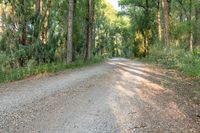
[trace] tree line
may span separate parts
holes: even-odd
[[[148,56],[152,53],[151,48],[153,46],[162,46],[162,48],[168,48],[170,49],[179,48],[192,53],[198,51],[200,42],[200,0],[119,0],[119,3],[122,8],[122,11],[116,11],[110,3],[106,0],[27,0],[0,0],[0,62],[1,66],[0,71],[0,76],[6,74],[8,75],[17,69],[22,69],[33,66],[39,66],[45,64],[56,64],[63,63],[70,64],[79,60],[88,61],[94,57],[113,57],[120,56],[128,58],[141,57],[139,58]]]
[[[124,8],[123,14],[130,16],[132,20],[131,23],[134,25],[133,30],[135,34],[135,38],[139,34],[141,34],[144,44],[144,51],[146,56],[149,47],[159,42],[167,47],[172,47],[176,46],[177,47],[181,46],[185,49],[189,49],[191,52],[195,48],[199,47],[200,41],[200,13],[200,0],[120,0],[120,3]]]
[[[126,37],[125,34],[129,36],[128,29],[128,23],[123,16],[119,16],[116,10],[105,0],[62,0],[58,1],[54,0],[0,0],[0,7],[0,52],[1,59],[7,58],[7,61],[1,60],[2,64],[7,67],[16,68],[25,66],[30,63],[35,62],[36,64],[66,61],[68,64],[74,61],[78,58],[83,58],[83,60],[88,60],[92,58],[92,56],[98,55],[113,56],[121,56],[125,49],[123,43]]]
[[[23,0],[2,0],[1,3],[1,51],[5,51],[11,53],[8,55],[17,54],[16,51],[17,51],[19,55],[18,60],[18,65],[23,66],[25,58],[33,58],[31,54],[36,54],[36,59],[39,63],[42,59],[45,63],[45,60],[49,61],[53,61],[55,59],[51,59],[53,55],[47,55],[47,58],[45,54],[56,54],[56,48],[58,45],[62,45],[63,49],[66,48],[67,58],[67,62],[69,63],[73,61],[73,55],[77,52],[75,49],[75,43],[77,43],[74,36],[79,36],[73,32],[79,32],[83,34],[86,40],[85,45],[85,59],[90,59],[91,55],[91,46],[93,42],[92,39],[94,35],[94,1],[90,0],[85,1],[67,0],[63,1],[47,0],[29,0],[31,1]],[[87,26],[84,26],[85,29],[78,23],[79,22]],[[79,29],[75,28],[79,25]],[[81,12],[84,15],[80,16]],[[79,7],[83,5],[86,7]],[[84,29],[85,31],[80,31]],[[36,45],[32,47],[31,45]],[[30,51],[25,50],[29,49]]]

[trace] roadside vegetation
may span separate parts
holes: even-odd
[[[2,0],[0,3],[0,83],[4,82],[17,80],[42,73],[55,72],[71,68],[75,68],[91,64],[102,62],[104,58],[125,55],[125,46],[129,45],[126,40],[128,33],[126,35],[125,31],[128,31],[129,25],[129,19],[124,16],[118,16],[116,10],[105,0],[61,0],[63,1],[47,0]]]
[[[19,80],[32,76],[40,74],[44,74],[53,73],[57,72],[64,71],[67,69],[73,69],[80,68],[82,67],[91,65],[101,63],[104,61],[104,58],[99,56],[97,57],[93,57],[92,59],[85,61],[81,59],[77,59],[77,60],[69,64],[70,63],[62,62],[58,62],[42,64],[37,65],[36,63],[32,62],[34,64],[27,64],[27,66],[25,67],[23,67],[11,69],[10,70],[9,72],[0,72],[0,83]]]
[[[155,47],[151,47],[149,56],[141,60],[144,61],[144,62],[155,65],[161,67],[165,69],[173,70],[181,72],[181,76],[182,76],[189,79],[187,81],[189,85],[186,85],[185,89],[192,93],[193,92],[199,94],[200,97],[200,54],[197,48],[194,52],[192,52],[185,50],[181,48],[165,48],[158,46],[153,46]],[[176,76],[170,75],[172,76],[171,78],[176,81]],[[178,83],[177,84],[178,87],[178,84],[180,85],[183,83]],[[170,82],[167,86],[169,87],[170,86]]]
[[[180,71],[187,75],[194,77],[200,77],[200,51],[199,47],[200,43],[200,2],[197,0],[179,0],[175,1],[161,0],[152,0],[154,1],[146,0],[121,0],[121,5],[125,9],[122,13],[130,15],[131,20],[131,24],[134,24],[135,40],[134,42],[139,45],[139,51],[134,53],[134,57],[146,57],[142,60],[159,64],[166,68],[175,69]]]
[[[147,58],[142,59],[147,62],[152,63],[158,64],[166,68],[171,69],[175,69],[180,71],[186,75],[193,77],[199,77],[200,79],[200,50],[196,49],[192,52],[185,50],[181,48],[165,48],[157,46],[151,47],[150,52],[150,53]]]
[[[15,80],[45,72],[52,72],[62,70],[76,66],[81,66],[93,61],[98,62],[96,59],[101,58],[117,57],[136,58],[141,58],[148,62],[158,63],[168,68],[179,70],[187,75],[195,77],[200,77],[200,51],[199,47],[200,43],[200,0],[118,0],[122,10],[118,11],[106,0],[63,0],[59,1],[51,0],[0,0],[0,82]]]
[[[121,13],[122,14],[129,16],[131,20],[132,30],[134,34],[134,42],[133,40],[134,47],[138,47],[138,51],[134,51],[133,58],[138,57],[144,61],[150,63],[156,64],[166,68],[181,72],[187,77],[192,78],[186,82],[190,82],[191,86],[191,90],[194,90],[200,94],[200,82],[200,19],[200,1],[196,0],[146,0],[120,0],[120,3],[123,9]],[[195,87],[191,84],[197,84]],[[172,74],[172,78],[176,79]]]

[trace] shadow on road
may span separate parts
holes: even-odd
[[[135,130],[140,129],[140,131],[149,132],[149,131],[174,132],[178,132],[182,131],[189,132],[196,132],[200,131],[200,126],[198,125],[199,117],[198,119],[197,114],[200,110],[198,105],[199,101],[196,101],[195,105],[193,100],[191,103],[191,97],[195,96],[192,86],[186,82],[187,81],[174,73],[162,73],[159,71],[155,72],[155,70],[148,69],[146,65],[140,63],[136,63],[128,61],[121,61],[119,62],[111,62],[111,64],[114,64],[118,67],[115,71],[115,87],[117,91],[126,97],[126,100],[117,101],[116,103],[120,107],[125,108],[125,105],[133,106],[132,107],[134,111],[132,111],[135,124],[130,130]],[[126,101],[130,101],[129,105]]]

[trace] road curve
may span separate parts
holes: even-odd
[[[60,73],[56,75],[35,79],[29,79],[21,81],[0,85],[0,133],[84,133],[144,133],[148,132],[157,133],[200,133],[200,124],[198,120],[194,120],[189,114],[191,107],[191,103],[187,102],[184,98],[176,94],[176,92],[168,88],[162,87],[159,83],[166,75],[151,70],[144,64],[126,59],[120,58],[114,58],[102,64],[88,67],[67,72]]]

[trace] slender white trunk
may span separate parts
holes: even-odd
[[[158,9],[157,13],[158,23],[157,21],[158,25],[158,29],[159,41],[163,40],[162,39],[162,34],[161,21],[161,16],[160,5],[161,5],[159,0],[158,5]]]
[[[175,43],[177,48],[179,45],[179,41],[178,37],[177,36]]]
[[[192,53],[193,49],[193,37],[192,24],[192,0],[190,0],[190,21],[189,19],[190,23],[190,50]]]
[[[193,34],[194,33],[190,32],[190,50],[192,53],[193,49]]]

